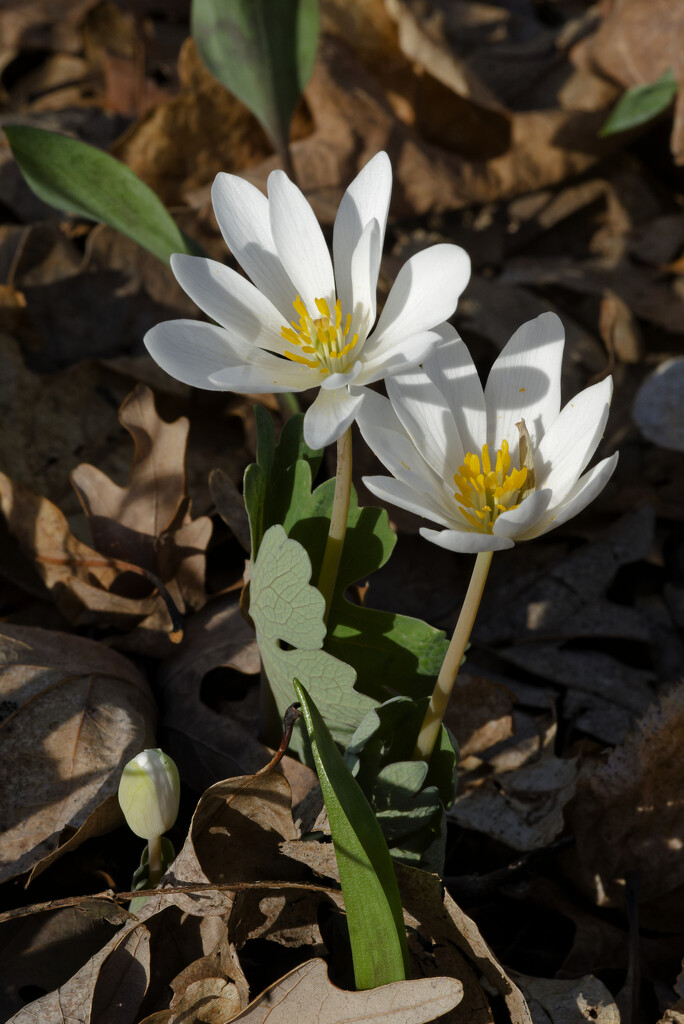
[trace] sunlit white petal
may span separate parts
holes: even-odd
[[[364,484],[368,490],[381,500],[400,507],[421,517],[427,518],[446,527],[450,525],[448,517],[442,512],[437,504],[431,500],[430,492],[425,491],[419,492],[403,481],[388,477],[380,476],[364,477]]]
[[[307,308],[315,311],[315,299],[324,298],[332,308],[336,300],[332,261],[319,224],[311,207],[298,187],[280,169],[269,174],[268,183],[269,205],[271,229],[277,252],[284,268]]]
[[[535,319],[524,324],[516,331],[495,362],[487,380],[485,391],[488,433],[487,442],[495,450],[500,447],[503,439],[508,441],[512,457],[517,461],[518,445],[518,432],[515,425],[523,417],[535,448],[558,414],[560,407],[560,376],[564,338],[563,325],[555,313],[545,313]]]
[[[391,164],[386,153],[382,152],[373,157],[356,177],[344,194],[336,216],[333,237],[333,248],[337,293],[345,310],[353,310],[358,300],[350,270],[353,255],[363,232],[371,221],[375,220],[378,225],[378,234],[374,237],[369,260],[369,284],[372,295],[371,324],[375,318],[375,296],[391,192],[392,178]]]
[[[222,172],[217,175],[212,187],[212,204],[222,234],[230,250],[254,284],[278,309],[287,321],[291,316],[292,304],[296,296],[295,288],[285,270],[277,252],[271,231],[268,199],[254,186],[240,177]]]
[[[553,491],[553,505],[558,504],[572,488],[592,457],[603,434],[608,416],[612,391],[612,379],[606,379],[582,391],[565,406],[542,439],[538,447],[539,460],[545,469],[540,483]]]
[[[175,276],[182,288],[206,314],[225,328],[238,334],[245,340],[272,351],[281,352],[285,345],[280,333],[283,318],[268,298],[246,279],[225,265],[213,260],[181,254],[174,254],[171,258],[171,266]]]
[[[428,330],[445,321],[454,313],[458,300],[468,281],[470,273],[470,261],[463,249],[447,244],[440,244],[418,253],[411,257],[400,270],[390,292],[372,338],[374,355],[378,355],[410,336]]]
[[[393,347],[378,354],[374,351],[369,351],[370,344],[358,360],[363,364],[362,372],[359,376],[359,383],[369,384],[381,379],[413,369],[428,356],[441,339],[440,331],[436,329],[411,336],[398,343]]]
[[[568,521],[579,513],[598,496],[608,482],[617,466],[618,452],[603,460],[583,475],[566,496],[562,504],[552,509],[518,539],[529,539],[544,534]]]
[[[493,535],[501,537],[506,537],[514,540],[527,531],[544,514],[550,503],[552,494],[549,488],[530,492],[517,507],[499,515],[493,525]]]
[[[452,415],[465,452],[478,452],[487,440],[487,416],[482,385],[467,347],[450,324],[439,329],[444,341],[434,347],[422,366],[428,377],[440,391]]]
[[[422,527],[419,532],[422,537],[441,547],[454,552],[465,553],[478,553],[482,551],[490,551],[503,550],[514,546],[514,542],[508,538],[482,533],[452,530],[437,531]]]
[[[316,449],[324,448],[342,435],[353,421],[364,394],[353,395],[345,387],[332,391],[321,389],[314,402],[305,414],[303,430],[304,440],[309,447]]]

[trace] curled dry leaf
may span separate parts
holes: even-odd
[[[380,1019],[386,1024],[420,1024],[433,1020],[450,1011],[460,1002],[463,992],[462,984],[454,978],[440,977],[397,982],[366,991],[345,991],[332,984],[328,978],[326,964],[322,959],[308,961],[286,975],[259,996],[233,1020],[253,1024],[300,1024],[304,1020],[314,1024],[373,1024]]]
[[[681,399],[684,385],[684,358],[678,357],[663,362],[642,384],[637,393],[633,408],[633,417],[643,436],[648,440],[662,448],[680,452],[684,451],[684,412]]]
[[[136,633],[120,639],[119,645],[158,655],[168,652],[171,623],[167,606],[152,582],[129,570],[121,562],[154,574],[164,584],[180,611],[201,607],[205,600],[204,581],[205,549],[211,533],[211,522],[207,517],[191,520],[184,482],[184,454],[189,422],[183,418],[170,425],[157,416],[151,390],[139,385],[121,406],[121,422],[134,438],[136,449],[128,487],[119,487],[95,466],[81,465],[72,474],[72,480],[89,519],[94,542],[92,549],[72,534],[67,518],[56,505],[0,473],[0,504],[11,534],[34,565],[64,616],[76,625],[93,621]]]
[[[263,774],[228,779],[213,786],[202,795],[193,816],[185,845],[164,878],[171,885],[201,883],[226,884],[232,882],[273,880],[296,880],[302,876],[301,870],[281,856],[278,846],[279,841],[297,838],[297,832],[292,820],[290,788],[284,776],[278,770]],[[231,909],[235,900],[235,894],[227,891],[197,897],[181,896],[177,901],[187,913],[203,916],[208,913],[225,913]]]
[[[680,853],[684,842],[684,766],[681,756],[681,740],[684,729],[684,684],[679,684],[656,705],[651,706],[624,742],[607,757],[598,756],[585,759],[579,775],[576,796],[568,808],[568,824],[577,841],[575,848],[564,855],[565,864],[572,877],[595,902],[602,906],[624,906],[624,883],[628,872],[638,872],[640,918],[644,926],[664,930],[679,928],[684,910],[684,862]]]
[[[4,755],[0,769],[0,789],[5,795],[5,827],[0,843],[0,879],[5,880],[48,861],[92,835],[106,832],[120,822],[120,812],[115,797],[122,767],[137,751],[152,744],[155,704],[145,681],[137,669],[123,656],[90,640],[36,628],[2,625],[0,629],[0,688],[3,716],[0,726]]]

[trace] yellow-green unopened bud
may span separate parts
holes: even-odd
[[[119,803],[131,830],[140,837],[149,840],[157,838],[173,826],[177,817],[180,797],[180,782],[177,768],[173,760],[159,748],[145,750],[128,762],[123,771],[118,792]]]

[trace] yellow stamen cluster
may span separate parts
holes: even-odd
[[[315,319],[311,317],[299,294],[293,304],[294,309],[300,316],[299,321],[291,321],[291,327],[281,327],[281,335],[286,341],[300,350],[296,352],[284,351],[284,357],[303,364],[324,374],[346,371],[349,361],[347,357],[358,341],[358,334],[354,334],[350,341],[346,342],[351,326],[351,314],[347,315],[343,324],[341,303],[338,299],[335,304],[333,318],[326,300],[319,298],[314,301],[320,316]]]
[[[495,463],[492,467],[487,445],[483,445],[481,457],[471,453],[466,454],[463,464],[454,478],[457,489],[454,496],[461,506],[459,510],[469,524],[481,532],[492,533],[494,523],[499,514],[518,507],[517,497],[527,478],[527,468],[511,470],[511,459],[507,441],[503,440],[501,449],[497,451]]]

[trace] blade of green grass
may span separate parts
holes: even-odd
[[[348,769],[311,697],[303,685],[295,678],[294,687],[300,702],[326,807],[339,870],[351,943],[355,980],[358,989],[369,989],[407,978],[411,975],[400,895],[393,865],[386,843],[376,819],[362,791]]]
[[[107,224],[135,241],[165,263],[175,251],[201,256],[204,251],[181,231],[157,195],[127,166],[102,150],[76,139],[32,126],[14,125],[4,128],[17,164],[31,189],[44,202],[60,210]]]
[[[600,131],[601,136],[608,136],[634,128],[651,120],[668,108],[678,91],[678,84],[670,68],[659,79],[652,83],[631,88],[626,91],[619,100]]]

